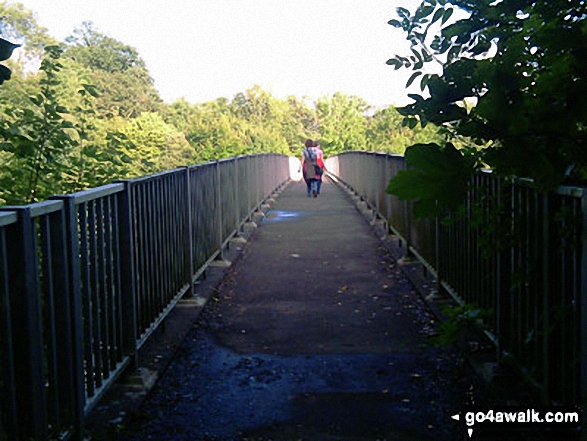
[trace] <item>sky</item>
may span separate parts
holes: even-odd
[[[312,101],[339,91],[346,94],[360,96],[373,106],[401,105],[409,102],[404,86],[411,73],[407,70],[396,71],[385,63],[397,53],[406,53],[409,47],[402,32],[387,24],[388,19],[396,18],[395,7],[402,6],[414,11],[420,0],[166,0],[17,0],[36,14],[37,21],[48,29],[51,35],[61,41],[84,21],[92,21],[99,31],[137,49],[148,69],[162,98],[169,103],[182,97],[192,103],[206,102],[221,97],[231,98],[256,84],[281,99],[291,94]]]

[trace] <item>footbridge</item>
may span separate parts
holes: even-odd
[[[452,398],[430,400],[430,396],[450,386],[439,379],[434,393],[419,385],[417,379],[439,369],[430,361],[437,353],[421,353],[419,339],[433,320],[404,319],[405,310],[421,304],[396,258],[418,262],[432,284],[426,300],[441,298],[463,306],[463,311],[484,310],[479,322],[497,361],[514,361],[543,403],[579,404],[587,391],[587,318],[587,189],[566,186],[548,194],[537,193],[525,180],[504,180],[485,173],[474,176],[463,212],[451,214],[448,219],[414,220],[410,203],[385,193],[390,177],[407,166],[401,156],[366,152],[349,152],[327,159],[329,181],[319,198],[306,198],[298,174],[297,159],[271,154],[238,157],[127,180],[34,204],[0,208],[0,439],[29,440],[81,437],[85,421],[122,373],[138,365],[138,354],[181,299],[194,295],[194,289],[210,267],[227,264],[226,251],[237,242],[246,250],[222,288],[225,298],[208,323],[215,331],[202,336],[199,348],[222,366],[272,365],[260,386],[256,374],[239,379],[237,383],[268,391],[298,371],[310,378],[324,365],[360,389],[373,388],[368,395],[341,394],[331,377],[315,380],[329,384],[332,401],[315,394],[311,380],[302,390],[275,387],[300,409],[331,409],[333,414],[351,417],[359,406],[396,413],[413,402],[450,402]],[[327,440],[310,414],[299,418],[304,422],[279,426],[283,419],[275,406],[274,431],[259,421],[264,430],[247,432],[250,439],[277,439],[275,433]],[[405,424],[405,439],[444,439],[426,433],[441,424],[437,420],[410,433],[414,418]],[[379,380],[369,384],[342,366],[371,368]],[[346,434],[342,421],[327,418],[331,437]],[[393,241],[395,256],[381,255],[381,240]],[[395,365],[414,384],[387,377]],[[221,428],[208,439],[232,439]],[[212,415],[199,423],[198,435],[203,435]],[[214,352],[219,340],[233,353]],[[368,423],[392,431],[382,419]],[[247,235],[259,225],[249,244],[241,245]],[[318,262],[319,272],[308,268],[308,262]],[[185,439],[165,429],[169,439]],[[223,427],[235,423],[223,414]],[[268,394],[257,405],[272,403]],[[239,421],[248,420],[238,408]],[[289,357],[288,371],[281,357]],[[203,366],[200,358],[189,366]],[[379,231],[380,239],[365,229]],[[246,396],[249,404],[260,398]],[[198,400],[210,399],[197,392]]]

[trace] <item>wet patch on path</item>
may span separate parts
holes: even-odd
[[[206,331],[195,330],[180,350],[178,356],[141,410],[142,417],[138,427],[131,432],[130,440],[194,440],[201,439],[228,440],[350,439],[359,440],[454,440],[463,430],[449,419],[451,404],[446,390],[455,384],[453,361],[434,348],[419,353],[361,354],[331,354],[286,356],[263,354],[238,354],[218,345]],[[459,400],[458,390],[454,389],[452,398]]]

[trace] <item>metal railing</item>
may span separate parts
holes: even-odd
[[[25,206],[0,207],[0,440],[41,440],[80,432],[84,419],[109,387],[136,356],[138,349],[213,260],[220,257],[227,242],[241,231],[244,224],[271,193],[289,181],[289,158],[281,155],[263,154],[235,158],[172,170],[153,175],[120,182]]]
[[[537,192],[523,179],[507,182],[488,173],[480,173],[472,179],[463,214],[451,215],[448,222],[437,219],[413,220],[411,213],[411,202],[402,201],[386,192],[389,179],[406,166],[403,156],[368,152],[348,152],[328,159],[326,166],[329,171],[358,194],[421,261],[436,274],[438,282],[461,303],[473,304],[490,312],[485,324],[497,345],[499,356],[512,355],[540,387],[543,402],[583,403],[587,395],[587,188],[565,187],[547,194]]]

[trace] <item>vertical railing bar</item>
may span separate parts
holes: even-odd
[[[549,391],[550,383],[550,371],[551,367],[549,358],[550,356],[550,323],[549,316],[550,312],[549,279],[548,269],[550,260],[549,255],[550,250],[549,243],[549,197],[545,193],[542,197],[542,249],[542,260],[541,264],[542,276],[542,297],[543,307],[542,312],[544,323],[543,331],[545,336],[542,357],[543,357],[544,373],[543,387],[545,392],[545,402],[551,397]]]
[[[83,310],[84,336],[83,340],[84,344],[84,368],[86,384],[86,393],[89,398],[94,395],[94,385],[93,354],[93,345],[94,347],[93,332],[92,301],[91,302],[92,293],[92,289],[90,272],[88,236],[88,203],[84,202],[80,207],[79,215],[80,219],[80,237],[81,259],[81,276],[83,291]]]
[[[137,307],[139,303],[137,297],[137,274],[138,262],[135,262],[135,241],[138,248],[139,243],[137,223],[140,218],[138,214],[138,208],[137,187],[130,181],[124,181],[124,191],[119,194],[119,200],[117,206],[119,231],[120,255],[125,257],[117,259],[120,265],[121,303],[123,342],[124,346],[123,353],[131,356],[132,364],[135,369],[138,365],[138,355],[136,349],[136,345],[138,334],[138,314]],[[135,206],[135,198],[137,201]]]
[[[142,296],[144,320],[140,329],[140,336],[142,336],[149,325],[152,318],[151,314],[152,308],[152,279],[150,276],[152,273],[151,221],[152,210],[151,207],[151,197],[149,189],[149,181],[145,181],[140,185],[143,192],[143,199],[142,204],[144,212],[143,217],[143,244],[144,274],[142,274],[143,285],[144,291]]]
[[[137,212],[134,221],[137,225],[137,261],[136,288],[137,326],[137,333],[136,337],[140,336],[145,326],[146,318],[146,312],[145,300],[147,288],[146,285],[146,258],[147,254],[145,232],[145,226],[146,220],[144,183],[137,183],[135,187],[136,196]]]
[[[217,160],[215,164],[216,184],[215,188],[216,204],[216,210],[217,236],[219,256],[217,257],[221,260],[224,260],[223,239],[223,229],[222,196],[221,191],[222,187],[221,182],[220,166],[220,162]]]
[[[148,298],[148,318],[144,331],[148,328],[157,315],[157,304],[156,299],[157,293],[156,282],[158,279],[156,273],[156,264],[154,248],[155,248],[155,212],[154,208],[155,204],[154,195],[154,180],[146,181],[146,189],[148,196],[147,235],[148,241],[147,245],[148,267],[148,271],[145,277],[146,277],[149,289]]]
[[[121,254],[121,239],[119,231],[119,222],[120,216],[117,196],[113,196],[112,201],[112,225],[113,247],[114,293],[114,308],[116,312],[113,322],[113,335],[115,335],[116,351],[114,362],[115,364],[122,359],[124,352],[124,341],[122,321],[122,300],[123,290],[122,292],[121,262],[120,258]]]
[[[169,268],[169,272],[171,276],[171,283],[170,287],[171,291],[175,291],[178,287],[178,281],[180,280],[182,271],[181,266],[182,264],[180,248],[178,248],[180,232],[180,217],[181,215],[180,206],[177,202],[177,194],[179,191],[178,183],[174,181],[173,185],[168,187],[165,192],[167,200],[168,200],[167,209],[169,213],[169,225],[168,227],[170,232],[166,246],[168,254],[168,259],[170,264]]]
[[[149,327],[158,316],[162,306],[164,294],[160,288],[161,278],[160,270],[159,241],[159,206],[158,189],[162,178],[157,178],[150,181],[151,207],[152,216],[151,233],[151,247],[152,269],[149,278],[152,282],[152,287],[153,285],[151,312]]]
[[[575,209],[573,219],[577,219],[580,225],[578,234],[576,240],[572,258],[573,272],[573,299],[575,307],[574,322],[574,337],[575,343],[574,347],[577,361],[576,381],[573,383],[579,385],[575,390],[575,402],[579,402],[587,395],[583,395],[582,373],[584,360],[582,353],[581,347],[583,343],[582,332],[583,305],[582,292],[587,286],[582,286],[582,275],[584,267],[587,262],[582,260],[582,255],[584,248],[585,233],[584,228],[585,222],[583,208],[583,197],[576,199]]]
[[[190,171],[189,167],[185,167],[185,201],[184,206],[186,211],[187,221],[187,233],[188,235],[187,240],[188,246],[187,250],[188,256],[187,263],[188,269],[187,274],[189,278],[189,290],[187,295],[192,298],[195,294],[194,282],[193,278],[195,270],[194,265],[193,229],[192,206],[192,194],[190,178]]]
[[[170,274],[169,283],[169,289],[175,293],[179,288],[178,278],[174,276],[173,245],[176,237],[182,234],[173,228],[173,219],[178,215],[172,202],[170,195],[175,193],[179,195],[182,202],[180,214],[185,217],[187,230],[185,231],[186,237],[183,244],[181,255],[186,256],[179,262],[180,270],[178,273],[187,275],[188,280],[182,282],[190,284],[189,295],[191,295],[193,290],[191,280],[193,263],[190,226],[191,222],[191,202],[189,196],[189,181],[188,168],[186,167],[180,172],[174,176],[173,185],[167,188],[164,193],[166,200],[165,210],[167,214],[166,221],[167,236],[164,245],[166,250],[167,270]]]
[[[98,314],[100,321],[100,329],[101,361],[100,370],[104,379],[109,378],[109,353],[108,312],[109,302],[107,301],[108,295],[108,289],[107,285],[105,256],[106,248],[104,230],[104,199],[100,198],[95,201],[97,205],[96,221],[97,231],[97,243],[98,247],[97,251],[98,263],[97,267],[99,276],[99,287],[98,291],[100,308]]]
[[[194,239],[193,234],[193,227],[194,219],[192,193],[192,185],[189,172],[186,168],[186,173],[177,176],[176,189],[178,204],[176,216],[181,217],[183,224],[181,231],[173,231],[174,234],[173,238],[181,243],[181,249],[180,258],[178,262],[178,269],[181,278],[175,283],[176,290],[181,288],[184,284],[188,283],[189,285],[187,296],[194,296],[194,291],[195,257],[193,243]]]
[[[100,300],[100,287],[99,260],[97,236],[96,199],[89,202],[88,212],[89,218],[90,240],[90,261],[91,269],[90,276],[92,289],[91,304],[91,312],[93,323],[93,330],[94,350],[93,354],[94,376],[94,383],[96,387],[101,387],[103,378],[102,375],[102,334],[100,314],[100,310],[102,306]]]
[[[176,186],[177,174],[174,174],[165,180],[159,191],[161,216],[161,223],[160,227],[161,233],[161,254],[160,258],[161,262],[160,266],[162,274],[162,288],[164,292],[171,293],[175,292],[172,268],[170,265],[170,257],[168,254],[168,245],[170,238],[169,218],[173,215],[168,204],[167,191]]]
[[[137,320],[136,339],[141,335],[144,324],[145,318],[144,310],[145,284],[144,278],[146,273],[145,266],[145,259],[146,253],[145,249],[144,226],[145,222],[144,197],[144,183],[137,183],[132,186],[133,190],[132,197],[133,202],[136,202],[135,212],[132,213],[132,220],[135,225],[136,233],[136,257],[135,268],[136,298]]]
[[[45,342],[46,366],[46,380],[48,385],[47,394],[47,400],[49,424],[56,428],[60,426],[59,384],[57,374],[57,339],[55,326],[56,322],[56,318],[54,301],[55,297],[54,286],[54,267],[52,259],[52,240],[49,215],[43,215],[38,219],[39,223],[41,240],[41,265],[42,273],[43,311],[44,323],[43,330]]]
[[[556,245],[561,248],[560,257],[560,286],[561,330],[560,328],[561,343],[559,353],[560,360],[565,360],[572,359],[573,353],[568,354],[568,348],[572,341],[567,334],[567,318],[568,314],[567,303],[569,299],[569,293],[567,289],[567,281],[565,269],[566,265],[567,242],[564,235],[560,238],[561,242]],[[561,371],[557,378],[560,378],[560,388],[564,397],[566,391],[566,383],[568,379],[567,372],[565,368],[565,363],[560,363],[561,367]],[[567,204],[564,196],[558,196],[562,213],[566,213]],[[563,223],[562,229],[566,228],[566,220],[564,216],[559,220]],[[571,381],[573,380],[571,371]]]
[[[3,388],[5,392],[2,396],[4,402],[3,407],[5,414],[5,426],[7,439],[15,439],[18,435],[17,399],[15,387],[15,363],[13,349],[13,341],[11,312],[9,294],[9,282],[8,278],[9,272],[7,264],[8,260],[6,245],[6,239],[5,228],[0,228],[0,339],[2,350],[2,372],[4,375],[4,381]]]
[[[155,208],[156,220],[155,230],[156,234],[156,245],[155,256],[157,263],[156,269],[158,292],[159,290],[158,297],[159,301],[158,310],[162,311],[170,300],[171,300],[174,294],[171,290],[166,289],[165,284],[168,274],[164,271],[163,238],[163,222],[164,216],[162,192],[163,187],[173,180],[174,174],[159,179],[154,182],[155,186],[154,191],[155,189],[156,204]]]
[[[150,206],[151,202],[148,185],[148,180],[140,184],[142,199],[143,218],[141,222],[143,229],[143,249],[141,257],[143,261],[143,272],[141,276],[143,291],[141,296],[143,321],[139,330],[139,337],[143,335],[151,320],[151,279],[149,276],[151,273],[150,220],[151,211]]]
[[[580,340],[580,384],[581,402],[585,402],[587,398],[587,338],[584,337],[587,336],[587,189],[583,189],[581,200],[581,219],[582,223],[581,228],[581,254],[580,259],[581,263],[580,284],[580,326],[582,338]]]
[[[108,337],[107,346],[108,344],[108,354],[106,361],[108,367],[108,371],[113,371],[116,367],[116,312],[116,282],[114,272],[114,239],[112,229],[112,196],[107,196],[104,200],[104,247],[105,259],[106,285],[104,290],[105,294],[107,307],[106,312],[108,318],[106,324],[106,330]]]

